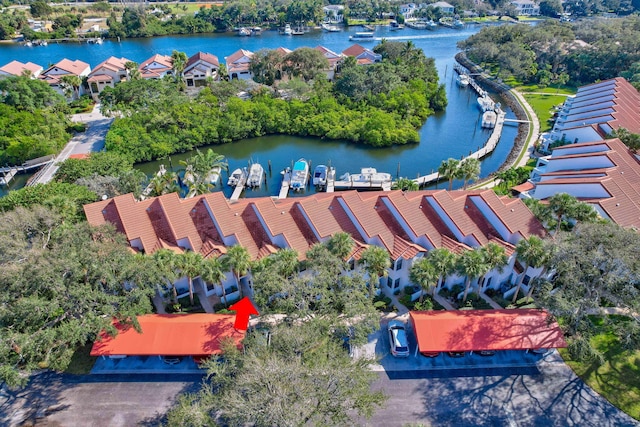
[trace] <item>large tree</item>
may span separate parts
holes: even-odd
[[[232,271],[237,283],[238,288],[242,293],[240,279],[243,276],[247,274],[251,267],[251,257],[247,249],[240,245],[235,245],[228,248],[226,255],[223,258],[223,266],[228,270]]]
[[[466,302],[472,280],[480,277],[490,271],[490,266],[487,262],[483,250],[480,248],[475,248],[477,249],[464,251],[458,258],[458,271],[461,275],[466,276],[465,283],[465,287],[463,297],[463,302]]]
[[[516,289],[513,296],[512,303],[516,302],[525,276],[529,267],[542,267],[544,263],[548,261],[548,251],[544,244],[543,240],[536,236],[533,235],[528,238],[524,238],[519,241],[516,246],[516,258],[524,264],[523,271],[516,285]]]
[[[217,358],[208,364],[209,373],[200,392],[181,397],[176,405],[168,415],[168,423],[172,425],[195,426],[212,425],[215,418],[225,425],[253,425],[259,427],[306,425],[351,425],[356,423],[355,416],[370,417],[376,408],[384,402],[385,398],[382,392],[372,390],[372,385],[378,376],[368,368],[371,360],[364,358],[352,359],[343,347],[341,338],[334,335],[332,323],[318,317],[301,323],[289,324],[284,323],[271,328],[268,340],[261,333],[250,333],[245,340],[243,352],[238,351],[233,345],[227,345],[223,357]]]
[[[323,72],[329,68],[329,63],[326,57],[318,50],[311,48],[302,47],[295,50],[284,57],[282,61],[282,70],[291,77],[300,77],[307,82],[321,76]]]
[[[549,263],[549,267],[555,271],[554,279],[543,286],[538,295],[542,304],[550,310],[553,315],[562,319],[562,324],[569,342],[569,350],[576,359],[594,358],[602,360],[602,356],[593,350],[590,344],[590,338],[597,333],[597,328],[591,317],[614,307],[619,314],[628,313],[627,321],[619,322],[608,316],[602,316],[601,321],[615,333],[626,348],[640,349],[640,263],[640,238],[637,231],[620,227],[613,223],[599,224],[582,223],[577,225],[573,232],[560,232],[553,243],[556,250]]]
[[[270,49],[261,49],[254,53],[254,56],[251,58],[250,69],[254,77],[253,78],[256,82],[272,86],[275,82],[277,80],[281,78],[281,71],[283,56],[279,51]]]
[[[456,271],[457,259],[457,255],[445,248],[437,248],[428,252],[427,257],[433,266],[435,271],[438,275],[438,279],[436,288],[436,292],[440,290],[445,281],[448,276]]]
[[[439,177],[443,178],[449,181],[449,191],[452,191],[453,180],[460,177],[460,172],[459,167],[460,163],[457,159],[449,158],[441,163],[438,170]]]
[[[409,275],[411,282],[418,284],[421,288],[421,292],[419,302],[422,303],[424,293],[433,294],[434,287],[433,284],[438,280],[438,275],[433,265],[428,258],[421,258],[418,260],[414,261],[410,269],[410,275]]]
[[[64,98],[53,90],[49,84],[42,80],[38,79],[33,79],[28,76],[20,76],[18,77],[9,77],[0,79],[0,98],[2,102],[22,110],[33,111],[55,105],[60,105],[64,103]]]
[[[469,157],[460,162],[459,167],[459,177],[463,179],[463,189],[466,190],[468,182],[476,180],[480,176],[481,165],[479,159]]]

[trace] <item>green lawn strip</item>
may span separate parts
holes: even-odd
[[[96,357],[90,356],[90,353],[93,343],[89,343],[84,346],[78,348],[73,355],[71,359],[70,363],[65,372],[65,373],[77,375],[82,375],[89,374],[96,360]]]
[[[558,88],[554,86],[540,87],[534,84],[532,85],[521,85],[515,88],[522,93],[532,92],[539,93],[546,93],[554,95],[573,95],[576,93],[576,89],[571,87],[565,86]]]
[[[545,132],[551,130],[552,126],[549,120],[553,117],[553,107],[562,104],[566,99],[566,97],[561,95],[553,95],[549,94],[542,95],[536,94],[524,93],[523,95],[536,114],[540,124],[540,132]]]
[[[578,362],[571,359],[566,349],[560,349],[560,353],[566,362],[581,379],[588,385],[614,405],[632,417],[640,420],[640,351],[634,351],[625,349],[614,334],[610,331],[603,331],[602,333],[594,337],[591,342],[604,356],[606,362],[600,366],[591,362]]]

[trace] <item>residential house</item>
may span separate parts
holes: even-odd
[[[5,77],[28,75],[32,78],[38,78],[43,71],[43,67],[39,65],[29,62],[25,64],[14,60],[5,65],[0,68],[0,78]]]
[[[113,87],[119,82],[127,80],[129,75],[129,71],[126,67],[126,64],[131,61],[126,58],[117,58],[112,56],[95,67],[88,76],[87,81],[89,87],[89,91],[94,100],[98,99],[99,94],[103,91],[105,87]]]
[[[140,64],[139,69],[141,78],[146,79],[160,79],[168,75],[169,76],[173,75],[173,60],[170,56],[164,55],[156,54],[151,57]]]
[[[183,78],[187,87],[198,87],[206,85],[207,78],[211,78],[213,80],[219,80],[219,62],[217,56],[207,53],[199,52],[189,58],[183,71]]]
[[[559,193],[567,193],[594,207],[603,218],[608,219],[624,227],[634,227],[640,229],[640,160],[637,155],[629,150],[618,138],[592,142],[567,145],[555,148],[551,156],[540,158],[529,182],[521,190],[521,197],[527,197],[543,200]]]
[[[418,10],[418,5],[414,3],[409,3],[407,4],[403,4],[399,6],[399,13],[406,19],[411,19],[414,17],[414,13]]]
[[[329,80],[333,80],[336,71],[343,57],[342,55],[335,52],[323,46],[318,46],[314,48],[321,52],[327,59],[329,63],[329,67],[326,71],[327,79]]]
[[[324,16],[324,22],[334,24],[338,23],[342,23],[344,19],[344,5],[327,5],[323,7]]]
[[[558,112],[556,120],[552,130],[541,135],[540,150],[547,153],[556,146],[572,143],[603,140],[615,130],[621,127],[626,129],[633,133],[640,133],[640,94],[629,82],[620,77],[580,87],[574,97],[568,98]]]
[[[250,80],[253,76],[250,70],[250,65],[253,53],[244,49],[240,49],[229,56],[225,58],[227,73],[230,79],[237,79]]]
[[[446,2],[442,1],[437,2],[430,5],[431,7],[436,8],[440,10],[442,14],[454,14],[455,7],[452,5]]]
[[[530,0],[515,0],[511,1],[511,5],[515,6],[516,14],[520,16],[540,16],[540,8],[538,4],[534,1]]]
[[[382,60],[382,55],[376,53],[369,49],[358,44],[354,44],[342,52],[342,57],[355,57],[357,61],[358,65],[368,65]]]
[[[501,272],[497,270],[472,283],[473,288],[508,290],[521,274],[535,275],[535,271],[514,271],[515,264],[514,247],[519,239],[533,235],[543,235],[543,228],[521,200],[499,197],[492,191],[454,191],[437,190],[409,192],[394,191],[381,193],[348,191],[337,193],[318,193],[307,197],[278,200],[269,197],[245,199],[230,203],[220,191],[183,200],[175,193],[139,201],[129,194],[85,205],[84,209],[89,223],[96,226],[109,222],[125,235],[133,250],[150,254],[163,247],[179,253],[189,250],[208,256],[224,256],[227,247],[238,244],[245,247],[253,260],[274,254],[280,248],[296,249],[300,260],[304,260],[306,251],[314,244],[325,241],[338,232],[348,232],[354,241],[354,250],[348,262],[355,267],[364,249],[371,244],[387,249],[392,262],[388,277],[381,285],[392,291],[410,284],[409,273],[413,260],[427,254],[429,250],[443,247],[457,253],[493,242],[503,247],[510,257],[509,266]],[[196,280],[200,293],[221,295],[221,286]],[[242,277],[238,284],[229,273],[222,285],[227,289],[250,285],[250,276]],[[444,283],[448,287],[463,280],[454,275]],[[181,284],[179,292],[187,292],[186,284]]]
[[[64,96],[67,95],[62,79],[65,76],[76,76],[82,78],[88,76],[91,71],[90,65],[82,61],[78,60],[72,61],[66,58],[51,66],[40,75],[39,78],[48,83],[55,91]],[[78,92],[72,96],[79,96],[85,93],[84,85],[81,85],[78,89]]]

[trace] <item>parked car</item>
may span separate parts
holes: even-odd
[[[466,352],[449,351],[451,352],[447,352],[450,357],[458,358],[460,357],[464,357],[465,353]]]
[[[162,357],[163,362],[170,365],[174,365],[179,364],[182,360],[182,358],[178,356],[163,356],[163,359]]]
[[[421,352],[421,356],[422,355],[426,357],[432,358],[436,357],[441,353],[439,352]]]
[[[484,356],[491,356],[495,355],[495,351],[491,350],[482,350],[478,352],[479,355]]]
[[[407,357],[410,355],[407,337],[405,327],[403,323],[399,321],[391,321],[388,325],[388,330],[390,345],[390,350],[392,355],[396,357]]]
[[[534,349],[530,349],[528,350],[534,354],[540,355],[544,355],[548,353],[550,350],[551,349],[541,348],[538,348]]]

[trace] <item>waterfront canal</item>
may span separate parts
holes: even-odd
[[[491,132],[480,128],[481,113],[476,104],[476,96],[470,88],[459,88],[455,83],[453,68],[456,43],[475,33],[479,28],[472,26],[459,31],[443,28],[430,32],[408,29],[392,32],[386,27],[377,27],[375,36],[379,39],[405,41],[410,40],[428,56],[435,58],[441,82],[445,84],[449,103],[445,111],[430,117],[420,131],[420,142],[416,144],[376,149],[341,141],[331,141],[278,135],[251,139],[223,145],[212,146],[213,150],[226,156],[231,170],[244,166],[251,160],[261,162],[268,175],[267,185],[259,190],[246,190],[245,197],[277,195],[281,179],[279,171],[301,157],[311,161],[313,166],[330,162],[336,168],[338,177],[346,172],[357,173],[363,167],[375,167],[379,171],[410,178],[430,173],[437,168],[441,161],[450,157],[461,158],[483,146]],[[63,58],[84,60],[94,67],[109,56],[125,57],[140,63],[155,53],[169,54],[174,50],[183,51],[190,55],[202,50],[214,54],[223,62],[224,58],[240,48],[252,51],[282,46],[292,49],[303,46],[315,47],[320,44],[339,53],[352,44],[347,37],[359,28],[337,33],[312,32],[301,36],[283,36],[268,30],[258,37],[238,37],[232,34],[219,34],[188,36],[176,36],[129,40],[118,42],[105,41],[102,45],[72,44],[53,44],[46,47],[28,47],[17,45],[0,45],[0,64],[15,59],[24,62],[30,61],[46,66]],[[517,127],[505,126],[500,142],[493,153],[482,161],[482,176],[486,176],[497,169],[507,158],[517,132]],[[179,169],[179,160],[189,157],[191,153],[181,153],[162,160],[136,166],[150,175],[162,164]],[[267,173],[269,160],[272,166],[272,174]],[[362,43],[372,48],[376,43]],[[225,194],[230,195],[231,189],[225,189]],[[508,118],[514,114],[508,110]]]

